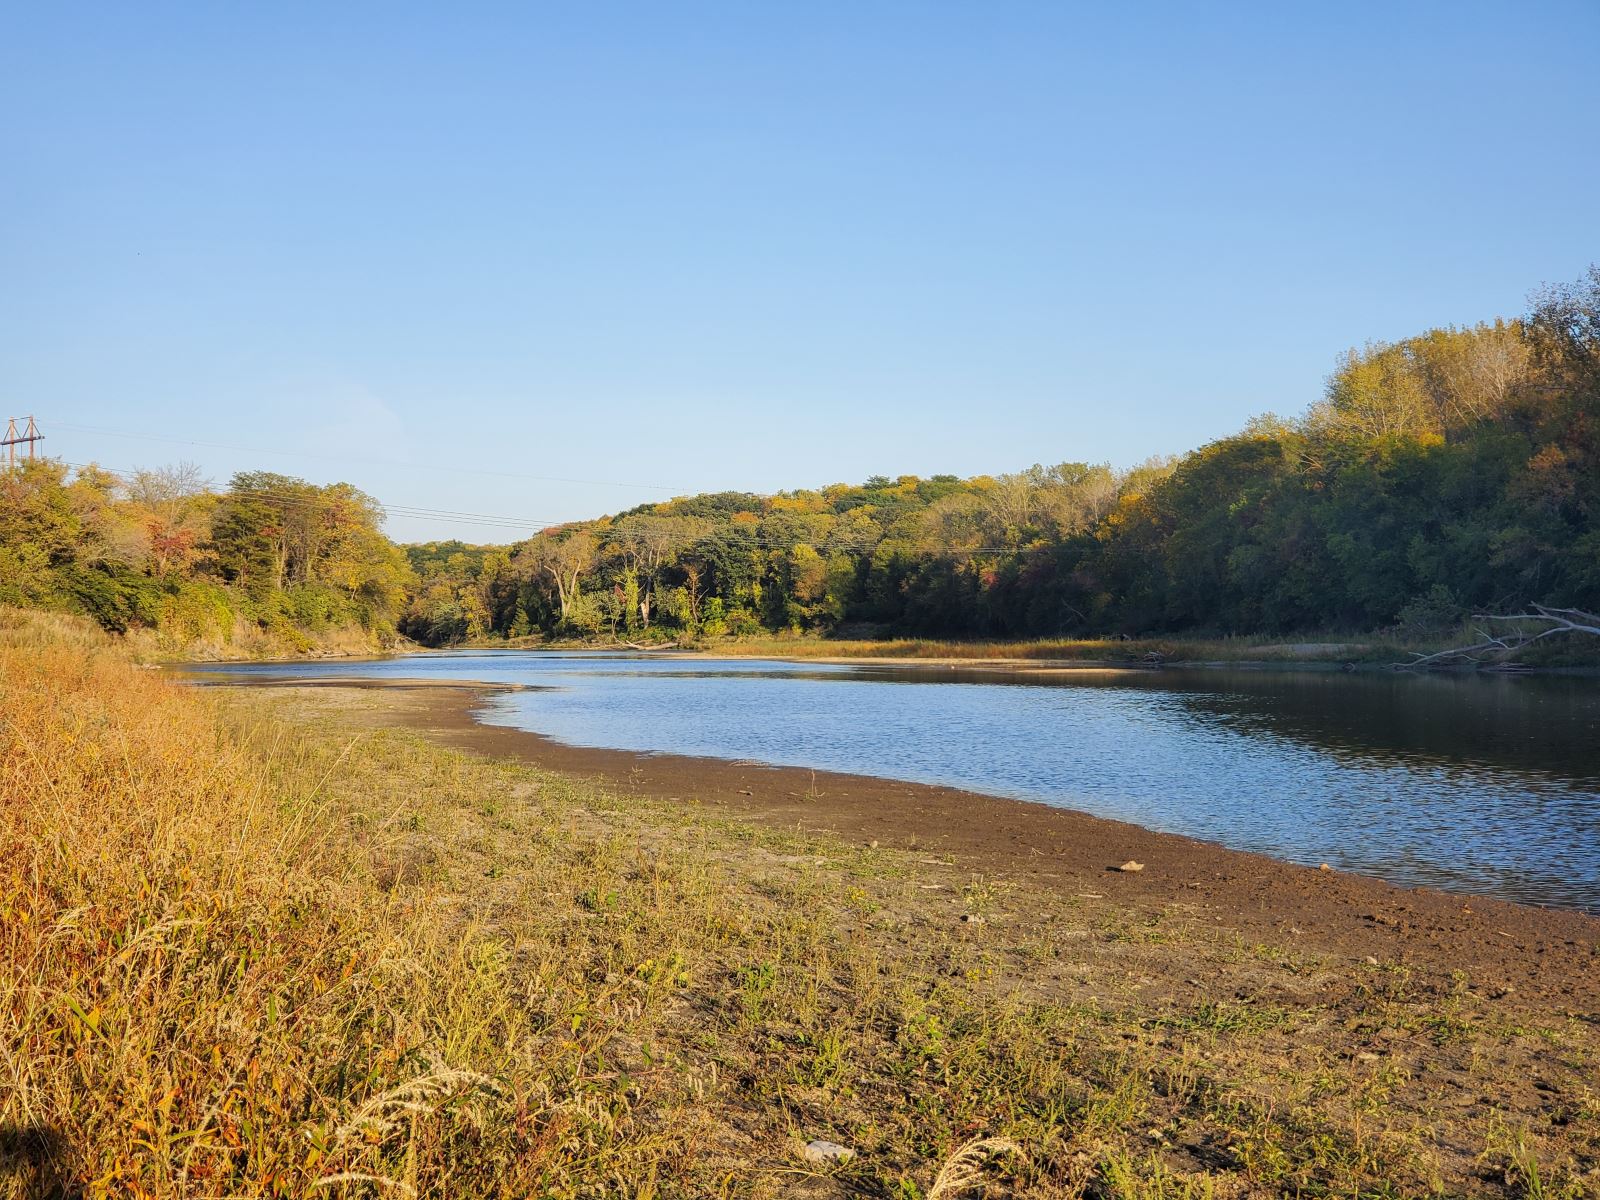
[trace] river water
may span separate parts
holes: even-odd
[[[1076,809],[1311,865],[1323,863],[1401,883],[1600,912],[1600,680],[1559,677],[1498,677],[1238,670],[1012,672],[935,666],[886,667],[581,652],[463,651],[363,660],[217,666],[197,674],[213,680],[359,678],[453,680],[522,685],[526,690],[489,693],[478,717],[581,746],[752,760],[946,785]]]

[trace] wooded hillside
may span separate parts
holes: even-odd
[[[531,635],[647,638],[874,627],[874,632],[986,637],[1359,630],[1447,631],[1468,612],[1538,603],[1595,610],[1600,600],[1600,266],[1580,281],[1537,294],[1526,316],[1353,349],[1337,363],[1320,398],[1296,418],[1269,416],[1184,456],[1122,469],[1073,461],[996,477],[901,476],[765,496],[730,492],[691,496],[543,531],[509,547],[443,542],[398,549],[383,536],[379,504],[347,484],[320,486],[268,472],[244,473],[214,492],[192,467],[138,472],[127,478],[42,460],[0,476],[0,603],[86,612],[110,630],[153,630],[164,648],[224,654],[379,645],[398,631],[430,645]]]
[[[551,530],[502,549],[439,543],[410,552],[422,582],[403,619],[405,632],[430,643],[530,633],[642,636],[652,629],[711,636],[771,630],[831,630],[846,622],[870,622],[887,632],[990,637],[1066,634],[1279,632],[1404,626],[1416,634],[1453,627],[1467,611],[1536,601],[1594,609],[1600,588],[1600,267],[1583,280],[1538,294],[1527,317],[1461,329],[1436,329],[1396,344],[1370,344],[1341,358],[1320,399],[1296,419],[1269,416],[1176,460],[1153,460],[1129,470],[1073,461],[997,477],[903,476],[767,496],[733,493],[698,495]]]

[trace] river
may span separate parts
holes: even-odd
[[[1075,809],[1310,865],[1327,864],[1399,883],[1600,912],[1600,682],[1587,678],[1454,676],[1254,670],[1058,671],[862,665],[579,652],[467,651],[407,655],[387,659],[220,665],[193,674],[212,681],[357,678],[447,680],[520,685],[521,690],[487,692],[478,718],[579,746],[751,760],[945,785]]]

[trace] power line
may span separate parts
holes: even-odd
[[[371,496],[384,515],[459,524],[488,529],[532,530],[534,534],[559,526],[586,522],[541,520],[439,510],[407,505],[389,505]],[[858,538],[774,539],[738,531],[741,544],[752,548],[790,550],[803,546],[859,551],[870,549],[891,537],[887,534],[868,534]],[[328,511],[339,506],[336,499],[294,496],[270,489],[231,489],[214,495],[224,499],[230,496],[242,496],[285,507]],[[918,542],[919,549],[952,555],[1015,553],[1020,547]],[[81,464],[55,460],[78,471],[92,467],[120,476],[132,475],[134,471],[97,464]]]
[[[63,429],[105,436],[256,454],[303,458],[345,464],[398,467],[408,470],[431,470],[473,476],[491,477],[560,483],[686,493],[689,488],[653,483],[562,477],[454,466],[442,463],[412,463],[394,459],[322,454],[310,451],[275,449],[112,429],[96,426],[57,421],[54,426]]]
[[[397,466],[409,469],[434,469],[470,475],[630,488],[644,488],[685,494],[689,489],[657,484],[567,478],[454,467],[444,464],[411,464],[394,460],[353,458],[300,451],[285,451],[116,430],[67,422],[56,422],[60,428],[126,438],[271,455],[278,454],[338,463]],[[385,514],[418,520],[458,524],[488,529],[539,530],[578,522],[571,520],[538,520],[423,508],[418,506],[381,504]],[[923,542],[924,547],[950,554],[1009,553],[1018,547],[934,545]],[[793,549],[801,545],[817,546],[818,541],[776,541],[749,536],[743,540],[749,545],[767,549]],[[863,549],[884,539],[880,536],[877,540],[819,539],[822,543],[845,549]],[[104,468],[126,476],[131,470]],[[271,493],[272,497],[281,499],[281,493]],[[65,464],[79,468],[86,464]]]
[[[391,515],[477,525],[523,529],[531,528],[538,529],[566,523],[562,521],[532,521],[524,519],[446,510],[439,510],[408,505],[388,505],[371,497],[387,517]],[[235,496],[255,497],[281,505],[328,509],[337,507],[338,501],[291,495],[282,491],[265,488],[231,488],[215,494],[220,497]],[[126,477],[138,473],[133,469],[111,467],[104,464],[85,464],[58,460],[64,465],[80,471],[92,468],[106,471],[118,477]]]

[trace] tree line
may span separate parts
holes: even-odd
[[[998,476],[904,475],[765,496],[734,491],[690,496],[542,531],[510,546],[394,545],[381,533],[382,509],[358,489],[251,471],[214,490],[192,467],[137,472],[126,478],[43,460],[0,475],[0,603],[77,609],[113,629],[156,628],[174,640],[221,638],[240,628],[276,631],[290,644],[331,628],[357,628],[379,643],[398,632],[429,645],[526,637],[706,638],[768,631],[894,633],[966,637],[1369,630],[1400,625],[1420,634],[1454,626],[1465,612],[1537,604],[1596,609],[1600,589],[1600,266],[1579,281],[1538,292],[1525,316],[1357,348],[1338,359],[1321,396],[1296,418],[1269,415],[1190,453],[1122,469],[1075,461]]]
[[[432,542],[409,550],[420,584],[401,621],[407,634],[430,643],[536,634],[581,636],[722,635],[786,630],[827,632],[858,623],[877,632],[984,637],[1407,628],[1420,633],[1453,625],[1469,610],[1542,602],[1594,608],[1600,592],[1600,267],[1584,279],[1537,293],[1526,316],[1353,349],[1338,361],[1320,398],[1298,417],[1260,416],[1239,432],[1178,458],[1151,460],[1129,470],[1075,461],[994,477],[902,476],[766,496],[738,493],[698,495],[548,530],[503,548]]]
[[[0,604],[59,609],[89,614],[109,630],[153,629],[175,649],[198,643],[311,650],[321,634],[357,630],[374,645],[389,643],[416,581],[403,552],[382,533],[382,510],[372,498],[345,483],[322,486],[270,472],[240,472],[219,492],[191,465],[117,475],[92,466],[71,474],[64,464],[44,458],[0,474]]]

